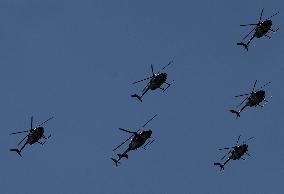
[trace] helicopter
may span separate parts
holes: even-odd
[[[243,39],[243,40],[246,39],[254,30],[254,34],[251,37],[247,43],[241,42],[237,43],[237,45],[243,46],[248,52],[248,47],[251,41],[255,38],[260,38],[264,36],[270,39],[272,37],[266,34],[270,31],[272,32],[276,32],[280,29],[278,27],[275,31],[272,27],[272,22],[271,18],[278,14],[279,12],[276,13],[262,21],[262,16],[264,9],[262,9],[258,23],[254,24],[239,25],[242,26],[255,26]]]
[[[142,94],[139,96],[138,94],[134,94],[130,96],[136,98],[140,101],[142,102],[142,97],[150,90],[155,90],[159,88],[160,89],[164,92],[171,86],[171,83],[166,82],[167,78],[167,74],[165,73],[161,73],[161,71],[165,69],[167,67],[173,63],[173,61],[170,61],[169,63],[162,68],[159,72],[155,74],[153,69],[153,65],[151,63],[151,65],[152,76],[149,77],[138,81],[133,82],[133,84],[134,84],[150,79],[150,80],[143,90],[142,89]],[[161,87],[164,83],[168,86],[165,88]]]
[[[11,133],[11,135],[23,133],[29,133],[18,143],[17,147],[18,146],[26,139],[27,139],[23,146],[19,149],[18,148],[12,149],[10,149],[10,151],[14,151],[16,152],[22,157],[21,151],[24,149],[27,144],[33,145],[32,144],[38,143],[42,145],[44,145],[46,141],[42,142],[38,141],[41,139],[45,139],[46,140],[50,138],[52,136],[50,135],[47,137],[45,137],[44,132],[44,128],[41,126],[50,120],[54,118],[55,117],[52,117],[43,122],[37,126],[38,127],[33,128],[33,117],[31,117],[31,128],[28,130]]]
[[[243,157],[245,154],[249,156],[251,155],[247,152],[248,150],[248,145],[245,143],[248,141],[254,138],[255,137],[252,137],[243,142],[243,144],[238,145],[238,143],[240,139],[241,136],[239,136],[236,143],[232,148],[227,148],[229,147],[218,149],[221,150],[231,150],[228,153],[224,155],[221,159],[222,161],[227,155],[231,154],[223,164],[219,163],[214,163],[214,165],[216,165],[220,167],[220,170],[224,170],[224,166],[231,160],[240,160],[238,159],[246,160]]]
[[[249,93],[244,94],[236,96],[234,97],[248,96],[236,107],[238,107],[244,103],[246,101],[247,101],[243,107],[238,111],[231,109],[230,112],[237,115],[237,118],[240,117],[240,113],[247,107],[255,107],[257,106],[264,107],[265,104],[268,103],[268,100],[266,100],[265,95],[266,95],[264,90],[261,89],[272,82],[269,82],[260,87],[260,89],[256,91],[254,90],[257,82],[257,80],[255,80],[252,91]],[[262,105],[260,103],[264,101],[266,103]]]
[[[149,140],[150,139],[152,134],[152,130],[147,130],[139,131],[142,129],[139,129],[136,131],[135,132],[131,131],[121,128],[119,128],[119,130],[132,134],[131,136],[119,145],[112,150],[114,151],[116,150],[128,141],[130,140],[130,142],[127,149],[121,154],[116,154],[118,155],[118,159],[112,158],[111,159],[115,164],[117,167],[119,163],[120,165],[120,160],[125,157],[127,159],[128,159],[128,155],[127,153],[132,150],[136,150],[141,147],[143,146],[143,147],[146,151],[146,147],[152,144],[155,140],[156,139]],[[158,115],[155,115],[145,123],[142,127],[143,128]],[[146,142],[148,139],[149,141],[146,144]]]

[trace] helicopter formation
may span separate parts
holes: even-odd
[[[136,131],[132,131],[124,128],[117,128],[121,131],[131,134],[129,137],[113,149],[114,152],[128,142],[129,143],[125,150],[117,154],[117,158],[112,157],[111,159],[114,163],[117,167],[123,158],[129,159],[128,152],[137,150],[141,148],[145,149],[155,141],[152,136],[152,129],[144,129],[151,121],[155,119],[157,115],[155,115],[150,119]],[[163,71],[173,63],[173,59],[169,63],[164,66],[156,73],[154,73],[154,67],[151,63],[151,76],[132,83],[135,84],[148,80],[148,82],[141,92],[140,95],[136,93],[131,95],[132,98],[137,98],[142,104],[145,94],[152,90],[160,89],[163,93],[172,85],[174,81],[170,83],[168,81],[168,74]],[[31,117],[30,125],[30,129],[11,133],[11,135],[27,133],[17,145],[18,148],[13,148],[9,151],[15,152],[22,157],[22,152],[26,145],[33,145],[37,143],[43,145],[52,135],[44,136],[44,129],[43,125],[54,118],[53,116],[49,118],[35,127],[33,127],[33,117]],[[240,118],[240,114],[248,107],[264,107],[265,104],[269,102],[266,98],[266,92],[263,88],[272,82],[266,83],[258,89],[256,89],[257,80],[255,80],[252,90],[248,93],[235,96],[236,97],[245,97],[241,103],[235,108],[237,108],[243,105],[239,110],[231,109],[230,112],[236,115],[236,118]],[[251,42],[254,38],[259,38],[263,37],[272,38],[267,34],[270,32],[277,32],[280,28],[274,29],[272,27],[272,22],[271,18],[280,13],[278,12],[263,20],[262,19],[264,9],[262,9],[258,23],[242,25],[240,26],[255,26],[243,39],[244,40],[253,33],[253,34],[246,43],[242,42],[236,44],[242,46],[248,51],[248,48]],[[252,137],[248,139],[241,144],[239,144],[240,136],[239,136],[234,146],[218,149],[221,150],[230,150],[221,159],[221,161],[227,157],[227,158],[223,163],[219,162],[215,162],[214,165],[220,167],[220,170],[224,170],[229,161],[234,160],[245,160],[244,155],[251,156],[248,152],[248,141],[255,137]]]
[[[141,95],[136,94],[132,94],[131,97],[136,98],[141,102],[143,97],[149,90],[153,90],[160,89],[164,92],[170,87],[172,83],[167,83],[167,73],[161,73],[164,69],[173,63],[173,61],[171,61],[166,65],[159,71],[155,75],[153,66],[151,63],[151,70],[152,74],[151,76],[138,81],[132,83],[135,84],[148,80],[149,81],[142,91]],[[243,104],[245,105],[239,110],[230,109],[230,112],[234,114],[239,118],[242,111],[247,107],[263,107],[268,101],[266,98],[266,93],[263,88],[271,82],[266,83],[258,89],[254,89],[258,80],[255,80],[251,93],[248,93],[236,96],[234,97],[241,97],[245,96],[245,98],[237,107],[237,108]],[[250,39],[246,43],[242,42],[236,44],[242,46],[248,51],[249,46],[251,42],[254,38],[260,38],[264,36],[270,39],[272,37],[268,35],[268,32],[276,32],[280,29],[278,27],[275,31],[272,27],[272,22],[271,18],[277,15],[280,12],[278,12],[267,18],[263,20],[262,19],[264,9],[262,9],[259,20],[256,24],[252,24],[240,25],[243,26],[255,26],[243,39],[244,40],[253,33]],[[135,150],[139,148],[144,145],[147,140],[151,137],[152,131],[143,131],[139,132],[140,128],[138,131],[134,132],[125,129],[119,128],[121,130],[128,133],[133,134],[113,150],[114,151],[125,143],[130,140],[128,148],[121,154],[117,154],[118,158],[111,158],[117,167],[123,157],[128,159],[128,155],[127,153],[131,150]],[[225,165],[231,160],[240,160],[238,159],[246,160],[242,157],[245,155],[251,156],[248,152],[248,145],[245,143],[253,138],[253,137],[243,142],[243,144],[238,145],[241,136],[239,136],[235,145],[231,148],[224,148],[218,150],[229,149],[231,150],[220,160],[223,160],[226,156],[230,154],[230,155],[224,163],[214,163],[215,166],[219,166],[221,170],[224,170]],[[153,141],[148,141],[145,146],[154,142]],[[168,87],[164,88],[161,86],[165,83]],[[151,119],[147,123],[155,117],[156,115]]]

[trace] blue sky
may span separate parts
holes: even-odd
[[[0,55],[1,121],[0,148],[1,160],[0,193],[7,194],[65,193],[72,194],[85,193],[115,194],[200,193],[204,194],[219,193],[283,193],[282,181],[284,177],[283,126],[284,103],[283,78],[284,67],[283,62],[282,10],[283,2],[279,0],[263,1],[211,1],[207,0],[195,1],[110,1],[96,0],[68,1],[64,0],[34,1],[1,0],[0,5]],[[116,168],[110,159],[116,154],[111,150],[129,135],[119,131],[118,127],[136,130],[155,114],[159,115],[146,127],[151,129],[156,140],[147,151],[141,150],[129,154],[129,159],[122,161],[122,165]],[[31,115],[38,123],[52,116],[56,117],[46,125],[46,134],[52,134],[52,138],[43,146],[28,146],[23,152],[24,157],[20,158],[7,150],[16,146],[22,136],[9,136],[11,132],[28,128]],[[130,98],[130,94],[139,92],[144,87],[143,83],[135,85],[130,84],[151,74],[150,63],[156,71],[172,60],[174,60],[174,65],[167,68],[168,80],[175,80],[175,84],[164,93],[155,91],[146,95],[142,104],[136,100]],[[256,22],[263,7],[265,18],[280,10],[280,15],[273,18],[273,26],[281,28],[270,40],[264,38],[253,40],[248,53],[236,45],[251,29],[238,25]],[[238,120],[228,111],[242,101],[233,96],[250,91],[255,79],[261,85],[269,81],[273,82],[266,88],[268,96],[274,96],[264,108],[246,109]],[[252,156],[245,161],[232,161],[222,173],[212,164],[219,161],[223,154],[218,148],[233,145],[241,133],[243,139],[256,136],[249,144],[249,151]]]

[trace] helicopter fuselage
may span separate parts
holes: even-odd
[[[275,29],[277,30],[272,29],[272,22],[271,18],[278,14],[279,12],[276,13],[269,17],[263,21],[262,22],[262,18],[263,10],[265,9],[262,9],[258,23],[252,24],[240,25],[243,26],[254,26],[254,27],[243,39],[243,40],[245,39],[254,31],[253,35],[250,38],[247,43],[242,42],[238,42],[237,45],[243,46],[248,52],[248,47],[251,41],[255,38],[260,38],[264,36],[270,39],[272,37],[268,35],[269,30],[270,31],[274,32],[278,31],[279,28]]]
[[[137,134],[132,138],[130,143],[129,144],[129,148],[127,149],[131,150],[135,150],[142,146],[147,140],[148,139],[151,137],[152,131],[150,130],[146,131],[143,131]]]
[[[50,134],[48,138],[46,138],[44,135],[44,128],[41,126],[50,120],[54,118],[55,117],[52,117],[43,122],[36,127],[34,129],[33,124],[33,117],[31,117],[31,128],[28,130],[18,132],[10,133],[12,134],[16,134],[29,132],[28,133],[19,143],[18,146],[26,139],[27,139],[23,145],[20,149],[16,148],[13,148],[9,150],[15,152],[22,157],[21,153],[25,146],[29,144],[30,145],[37,143],[44,145],[45,141],[43,142],[39,142],[39,141],[41,138],[46,139],[48,139],[50,136]]]
[[[241,144],[243,145],[235,146],[233,151],[231,152],[231,156],[228,158],[234,160],[239,160],[248,150],[248,145],[246,144]]]
[[[167,81],[167,74],[165,73],[161,73],[156,75],[150,80],[149,84],[150,82],[149,87],[149,89],[154,90],[161,87],[162,84],[165,83],[166,79]]]
[[[272,25],[272,21],[270,20],[266,20],[262,22],[258,24],[258,25],[255,30],[254,37],[259,38],[260,38],[266,34],[267,34],[270,29],[271,29]]]
[[[254,92],[249,96],[248,101],[246,105],[251,107],[259,105],[264,99],[265,101],[265,92],[264,90],[260,90],[255,92]]]
[[[226,157],[225,156],[229,155],[229,156],[225,162],[223,164],[219,162],[214,163],[214,165],[216,165],[220,167],[220,170],[224,170],[225,165],[231,160],[237,160],[241,159],[246,160],[242,157],[246,154],[249,156],[251,155],[247,153],[248,151],[248,146],[245,142],[253,138],[253,137],[250,138],[243,142],[243,144],[238,145],[237,143],[239,142],[240,136],[239,137],[236,144],[232,148],[221,160],[222,160]],[[225,148],[221,149],[218,150],[229,149],[231,148],[229,148]]]
[[[39,127],[32,129],[30,133],[28,135],[27,144],[30,144],[31,145],[39,141],[39,138],[40,140],[43,136],[44,132],[44,128],[42,127]]]

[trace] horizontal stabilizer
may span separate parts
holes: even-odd
[[[22,158],[21,151],[17,149],[10,149],[10,151],[14,151],[18,153],[20,157],[21,156]]]
[[[240,112],[236,111],[232,109],[231,108],[230,112],[237,115],[237,118],[240,117]]]
[[[142,98],[138,95],[137,94],[133,94],[132,96],[131,94],[131,97],[135,97],[138,98],[139,101],[142,102]]]
[[[220,163],[214,163],[214,165],[216,165],[220,167],[220,170],[224,170],[224,165]]]
[[[242,42],[236,44],[242,46],[248,51],[248,45]]]
[[[118,160],[117,160],[113,158],[111,158],[113,162],[114,162],[116,166],[118,166],[118,162],[119,164]]]

